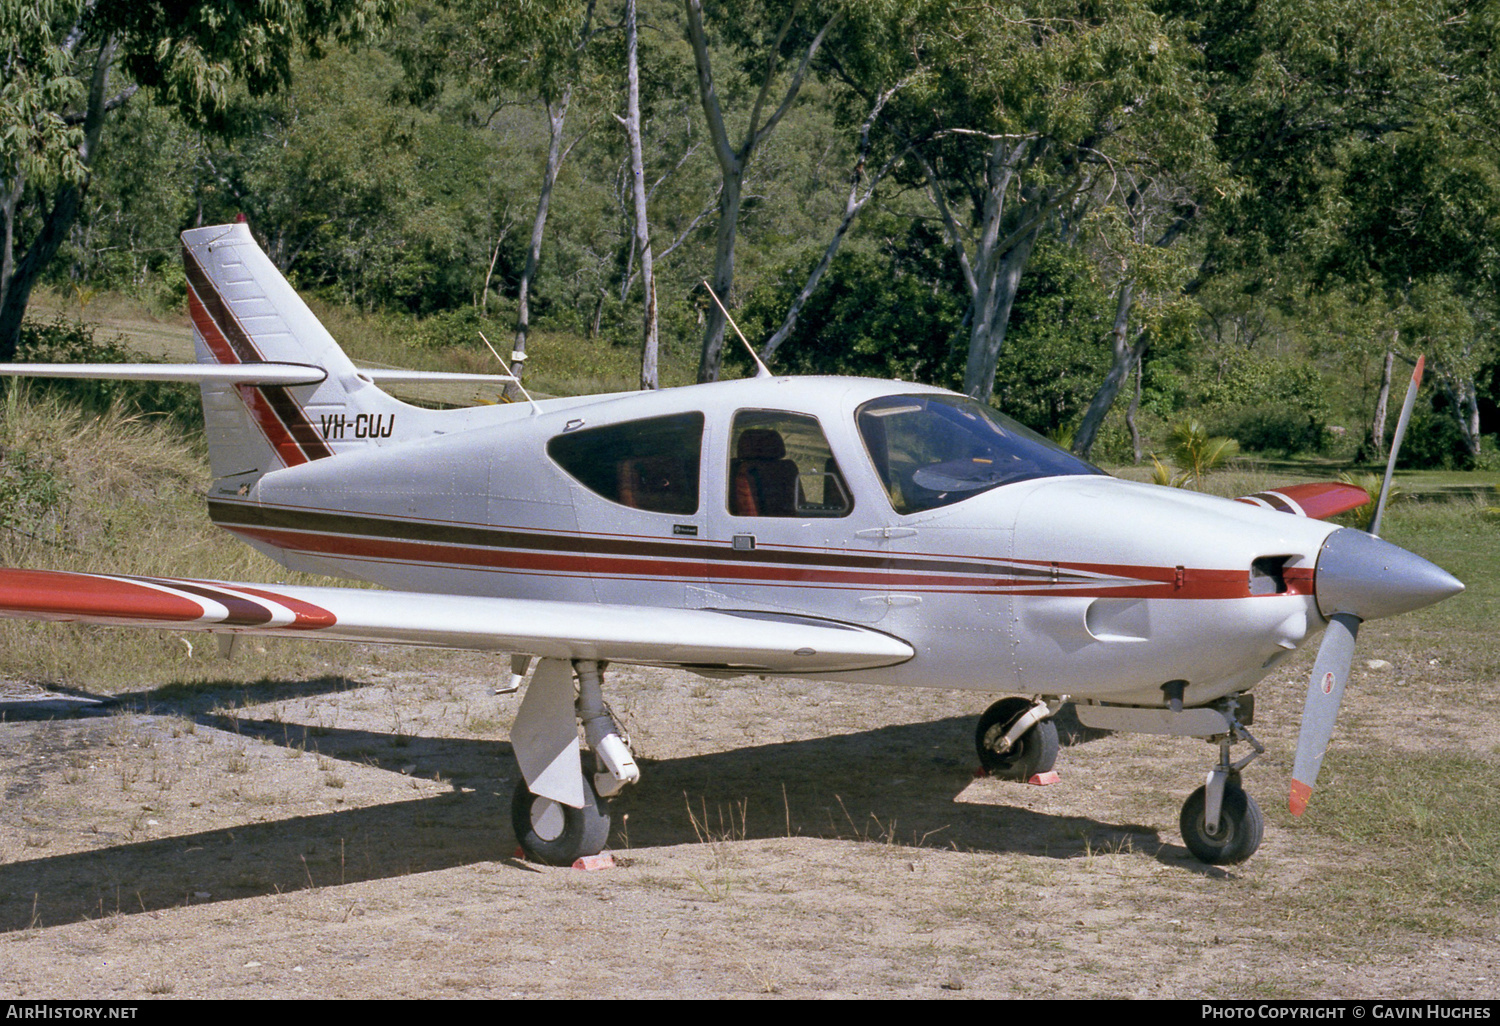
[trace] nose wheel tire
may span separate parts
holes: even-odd
[[[1262,839],[1264,822],[1262,813],[1254,799],[1241,788],[1230,785],[1225,788],[1217,832],[1210,833],[1206,828],[1206,788],[1200,787],[1191,794],[1183,806],[1180,821],[1181,832],[1187,848],[1198,860],[1211,865],[1225,865],[1243,863],[1258,849]]]
[[[1050,719],[1038,722],[1003,752],[996,747],[1013,724],[1036,704],[1024,698],[1006,698],[996,702],[980,717],[975,734],[976,749],[982,768],[992,776],[1000,779],[1026,781],[1035,775],[1049,771],[1055,766],[1059,750],[1059,740],[1056,725]]]
[[[583,808],[577,809],[532,793],[522,777],[513,792],[511,810],[512,825],[518,841],[529,860],[548,865],[570,865],[578,859],[600,853],[607,843],[610,826],[607,801],[599,799],[590,780],[585,782]]]

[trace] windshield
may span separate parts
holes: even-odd
[[[861,436],[897,513],[908,514],[951,504],[1002,485],[1042,477],[1104,473],[1052,442],[970,398],[944,395],[897,395],[870,401],[859,407],[856,417]]]

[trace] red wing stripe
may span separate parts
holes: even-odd
[[[224,606],[229,615],[221,622],[227,626],[259,626],[269,623],[274,617],[273,611],[265,606],[223,589],[212,588],[186,581],[167,581],[131,576],[130,580],[171,588],[177,591],[199,596]]]
[[[0,568],[0,614],[47,620],[172,626],[225,627],[312,630],[336,626],[336,614],[315,604],[259,588],[198,581]]]
[[[1241,497],[1237,501],[1270,508],[1315,519],[1323,519],[1357,508],[1369,501],[1369,496],[1362,488],[1340,482],[1320,482],[1290,485],[1274,490]]]
[[[311,603],[257,588],[243,587],[236,590],[246,594],[276,602],[290,610],[296,617],[295,621],[287,626],[293,629],[320,629],[334,626],[338,622],[335,614],[330,611]]]
[[[67,572],[0,569],[0,614],[17,613],[33,618],[53,620],[104,619],[179,623],[203,620],[206,613],[205,606],[183,595],[117,578]]]

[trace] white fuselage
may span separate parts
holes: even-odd
[[[330,440],[340,454],[264,474],[250,488],[219,486],[209,493],[212,518],[290,567],[368,580],[398,590],[668,607],[774,611],[871,626],[910,642],[917,656],[902,665],[841,675],[847,679],[894,684],[1052,695],[1143,705],[1162,705],[1164,682],[1184,680],[1189,706],[1246,689],[1324,624],[1312,594],[1313,565],[1332,525],[1236,502],[1085,473],[1020,480],[932,508],[899,513],[856,422],[856,409],[883,396],[946,394],[921,386],[843,378],[764,378],[651,392],[453,412],[452,431],[416,441],[366,436],[352,452],[353,428]],[[701,415],[701,451],[696,462],[665,453],[697,474],[695,502],[664,511],[641,508],[606,476],[570,474],[548,450],[560,436],[646,420]],[[819,426],[841,482],[824,490],[837,514],[756,516],[736,508],[732,425],[775,415]]]

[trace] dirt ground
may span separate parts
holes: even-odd
[[[517,772],[506,736],[520,697],[492,692],[504,664],[458,655],[422,672],[386,669],[376,649],[358,674],[304,682],[123,694],[108,704],[15,681],[0,685],[0,757],[6,798],[0,817],[0,998],[527,997],[1015,997],[1500,998],[1500,917],[1481,918],[1456,938],[1435,939],[1394,923],[1372,923],[1365,938],[1332,937],[1347,919],[1310,918],[1293,899],[1330,867],[1361,857],[1282,813],[1302,688],[1295,671],[1262,685],[1255,731],[1272,751],[1245,774],[1268,819],[1263,848],[1248,864],[1225,871],[1193,862],[1177,835],[1178,808],[1216,758],[1201,742],[1095,734],[1065,724],[1060,783],[1042,788],[975,778],[971,730],[987,696],[761,680],[708,681],[686,673],[612,667],[606,692],[643,760],[643,782],[613,803],[613,869],[540,868],[518,859],[508,815]],[[1493,724],[1472,726],[1475,745],[1493,745]]]

